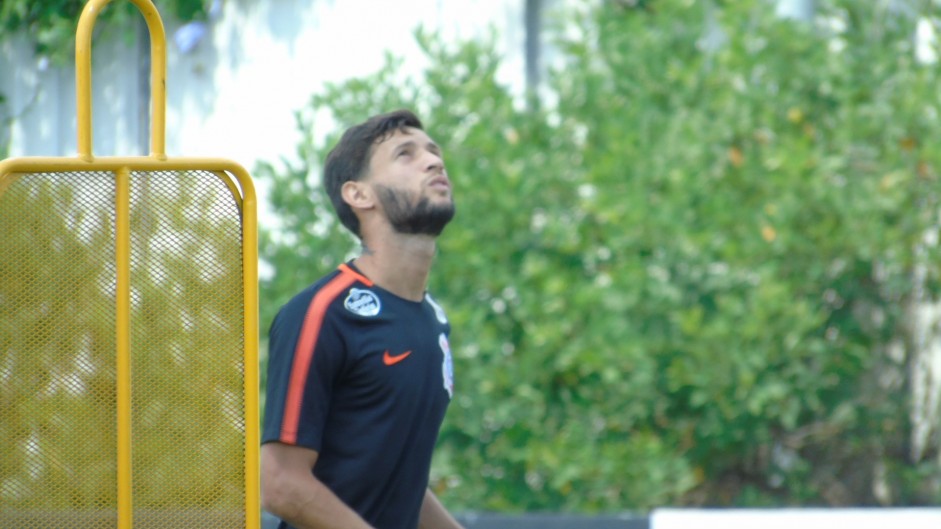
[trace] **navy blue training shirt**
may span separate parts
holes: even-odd
[[[267,389],[262,443],[276,442],[307,447],[320,453],[312,472],[343,501],[377,529],[415,529],[427,485],[432,454],[442,421],[453,392],[452,360],[448,342],[450,327],[444,312],[427,293],[421,303],[403,299],[375,285],[348,262],[292,298],[277,314],[270,329]],[[282,521],[281,528],[291,527]]]

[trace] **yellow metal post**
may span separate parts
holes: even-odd
[[[245,288],[244,297],[245,319],[249,323],[245,329],[245,349],[244,354],[245,376],[244,381],[246,433],[245,440],[245,469],[246,513],[250,516],[246,527],[257,528],[260,524],[260,433],[259,399],[258,346],[258,288]],[[241,181],[242,188],[245,192],[243,200],[243,211],[251,212],[251,215],[243,215],[243,241],[257,241],[256,198],[250,181]],[[243,281],[246,286],[258,284],[258,265],[257,246],[253,243],[243,254]]]
[[[118,529],[131,529],[133,525],[132,473],[131,396],[131,364],[130,313],[131,309],[130,264],[130,171],[126,166],[116,170],[115,209],[116,213],[115,228],[116,278],[116,367],[117,461],[117,505]]]
[[[81,159],[92,160],[92,144],[91,50],[93,29],[99,13],[112,0],[90,0],[86,5],[80,18],[76,34],[76,72],[78,152]],[[152,2],[148,0],[130,0],[141,12],[144,17],[150,34],[151,46],[151,156],[160,159],[165,159],[166,45],[165,31],[160,17]]]

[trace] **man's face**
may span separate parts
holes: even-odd
[[[374,148],[370,164],[370,179],[387,219],[396,232],[406,234],[439,235],[455,213],[451,187],[444,165],[441,150],[423,130],[407,128],[403,131],[398,131]]]

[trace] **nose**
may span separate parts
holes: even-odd
[[[444,166],[443,159],[438,155],[432,152],[427,152],[426,171],[431,172],[441,172],[444,170]]]

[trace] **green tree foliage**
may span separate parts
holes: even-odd
[[[374,76],[330,86],[299,113],[301,163],[282,171],[264,163],[255,173],[269,182],[279,225],[263,233],[262,254],[275,272],[262,286],[263,326],[289,296],[357,250],[338,224],[318,183],[322,160],[336,133],[319,142],[314,117],[330,116],[339,128],[402,105],[417,109],[445,151],[459,213],[442,238],[430,288],[447,308],[454,327],[456,390],[437,453],[433,484],[453,508],[483,510],[641,510],[660,505],[924,504],[941,502],[937,446],[917,459],[912,454],[908,364],[914,353],[908,337],[915,267],[939,262],[937,248],[920,244],[927,232],[937,230],[939,155],[929,144],[940,135],[937,68],[913,60],[914,18],[859,2],[836,0],[818,2],[819,24],[777,19],[765,1],[722,3],[712,13],[697,2],[665,0],[641,5],[613,1],[560,14],[553,31],[561,63],[548,82],[557,104],[526,111],[495,76],[500,60],[487,43],[443,44],[438,35],[417,34],[430,65],[418,81],[401,81],[394,60]],[[923,285],[934,299],[939,287],[937,265],[931,265]]]

